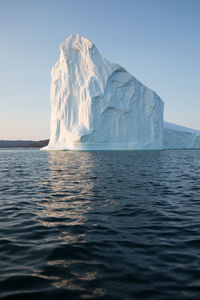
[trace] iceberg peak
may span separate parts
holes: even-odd
[[[71,34],[66,40],[60,44],[60,47],[61,51],[72,50],[72,49],[78,51],[85,52],[93,48],[96,48],[94,44],[86,38],[78,34]]]

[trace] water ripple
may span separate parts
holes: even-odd
[[[200,151],[195,150],[179,151],[138,151],[50,152],[51,153],[34,150],[0,150],[0,299],[82,299],[199,299],[200,287],[200,234]]]

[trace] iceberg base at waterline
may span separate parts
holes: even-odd
[[[55,145],[51,146],[50,144],[47,146],[40,149],[49,151],[54,150],[75,150],[79,151],[98,150],[154,150],[177,149],[200,149],[200,131],[198,130],[192,129],[171,123],[167,122],[164,122],[163,143],[162,147],[157,148],[148,146],[149,147],[138,147],[133,144],[117,143],[119,144],[105,143],[96,143],[91,144],[81,143],[68,144],[64,143],[65,144]]]
[[[72,144],[67,144],[52,146],[52,147],[49,145],[45,147],[41,148],[41,150],[46,150],[50,151],[57,150],[74,150],[79,151],[106,150],[160,150],[164,148],[162,147],[158,147],[158,148],[147,146],[149,147],[137,147],[134,145],[130,144],[126,144],[120,143],[122,144],[102,143],[91,144],[81,143],[76,143]]]

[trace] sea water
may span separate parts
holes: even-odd
[[[6,149],[0,151],[0,299],[138,299],[200,299],[200,150],[137,151],[100,151],[86,152],[66,151],[48,152],[36,150]]]

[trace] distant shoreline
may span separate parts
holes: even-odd
[[[0,148],[39,148],[47,146],[49,142],[49,139],[47,139],[45,140],[34,141],[30,140],[0,140]]]

